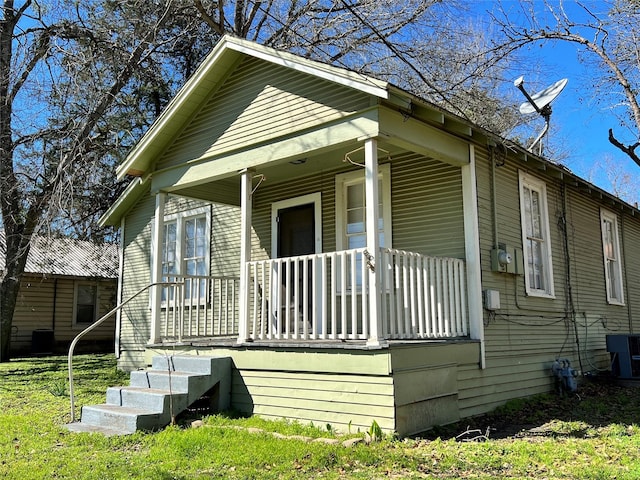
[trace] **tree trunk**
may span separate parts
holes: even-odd
[[[5,275],[0,285],[0,362],[6,362],[10,360],[10,355],[11,337],[13,316],[15,309],[19,292],[20,280],[13,276]]]
[[[30,241],[26,241],[22,235],[7,235],[6,240],[5,268],[0,287],[0,362],[6,362],[10,360],[10,353],[11,337],[13,317],[15,310],[19,293],[20,285],[26,262],[30,248]]]

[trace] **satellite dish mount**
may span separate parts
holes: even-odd
[[[536,112],[542,116],[545,121],[545,125],[543,129],[537,137],[528,148],[528,151],[533,152],[534,147],[538,144],[538,155],[542,155],[542,145],[541,140],[549,130],[550,118],[552,112],[551,103],[562,91],[569,80],[565,78],[558,81],[541,91],[531,96],[523,86],[525,77],[521,76],[514,81],[514,85],[521,91],[527,100],[527,102],[521,104],[519,108],[520,113],[527,114]]]

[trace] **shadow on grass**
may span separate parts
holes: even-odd
[[[66,361],[59,357],[32,357],[27,359],[20,359],[7,363],[3,369],[2,376],[26,376],[39,375],[58,372],[67,369]]]
[[[598,431],[608,431],[625,432],[630,427],[640,425],[640,384],[623,386],[617,383],[610,377],[604,375],[582,380],[576,393],[567,395],[547,394],[524,399],[511,400],[503,406],[488,414],[463,420],[454,424],[435,428],[420,435],[421,438],[434,439],[438,437],[444,439],[456,438],[463,441],[507,438],[542,437],[564,437],[583,438],[596,435]]]

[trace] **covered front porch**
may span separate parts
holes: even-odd
[[[152,342],[183,342],[196,339],[233,336],[246,341],[269,340],[361,340],[371,344],[373,338],[384,341],[394,339],[438,339],[468,337],[469,333],[465,262],[456,258],[430,257],[410,252],[381,248],[376,256],[382,274],[377,292],[369,287],[368,273],[374,266],[372,262],[373,256],[364,248],[317,254],[247,262],[244,269],[249,282],[245,291],[240,290],[240,277],[176,276],[163,279],[176,284],[162,287],[161,298],[168,299],[161,304],[154,327],[160,333]],[[370,314],[372,301],[379,312],[378,319]],[[245,304],[244,319],[240,315],[240,304]],[[239,337],[242,330],[246,337]]]
[[[232,340],[237,344],[278,341],[296,343],[357,342],[369,348],[379,348],[391,340],[482,339],[482,317],[472,147],[470,163],[459,167],[460,182],[461,228],[449,241],[463,246],[463,258],[388,247],[392,236],[385,236],[382,224],[392,225],[392,197],[380,179],[394,170],[400,173],[405,164],[392,160],[408,153],[389,154],[390,146],[372,138],[360,142],[361,163],[357,163],[363,184],[361,235],[332,243],[341,220],[338,211],[328,220],[327,214],[339,200],[339,176],[359,174],[344,168],[322,175],[335,180],[335,195],[332,200],[326,192],[302,191],[302,195],[262,192],[261,183],[266,178],[273,184],[284,185],[293,168],[288,161],[240,171],[235,177],[224,176],[207,184],[176,186],[156,193],[155,225],[162,225],[168,196],[172,195],[221,202],[223,197],[202,192],[224,192],[227,198],[236,198],[239,209],[239,275],[171,274],[163,261],[163,229],[154,229],[152,275],[153,282],[175,282],[169,286],[157,286],[151,302],[150,345],[191,343],[209,339]],[[315,175],[312,165],[326,165],[327,152],[319,152],[317,158],[305,157],[300,179]],[[306,207],[310,220],[286,220],[289,211],[298,217]],[[425,221],[421,235],[431,236],[429,223]],[[401,246],[402,239],[399,228],[392,234]],[[385,152],[384,163],[379,162],[379,152]],[[351,248],[353,238],[363,246]],[[352,152],[353,148],[343,146],[342,151]],[[393,226],[404,227],[399,219]],[[343,216],[355,215],[351,210]]]

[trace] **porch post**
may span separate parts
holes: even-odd
[[[240,289],[239,296],[240,300],[239,309],[239,323],[237,344],[241,344],[245,342],[249,339],[249,283],[247,262],[251,261],[251,234],[252,212],[252,184],[253,172],[247,169],[241,170],[241,226],[240,249]]]
[[[477,194],[474,145],[470,145],[469,164],[461,166],[462,182],[466,265],[470,337],[480,341],[480,368],[486,368],[482,295],[480,249]]]
[[[366,345],[378,346],[385,342],[382,336],[382,318],[380,310],[380,293],[379,268],[380,248],[378,230],[379,208],[378,174],[377,142],[376,138],[366,139],[364,144],[365,152],[365,169],[366,239],[367,251],[373,260],[371,266],[368,270],[369,302],[369,337]]]
[[[153,260],[152,283],[157,283],[162,281],[162,248],[164,228],[163,228],[166,197],[166,193],[159,191],[156,195],[156,201],[154,218],[155,226],[153,234],[152,250]],[[159,343],[161,341],[160,326],[162,287],[161,285],[157,285],[152,288],[151,294],[152,298],[151,322],[149,344]]]

